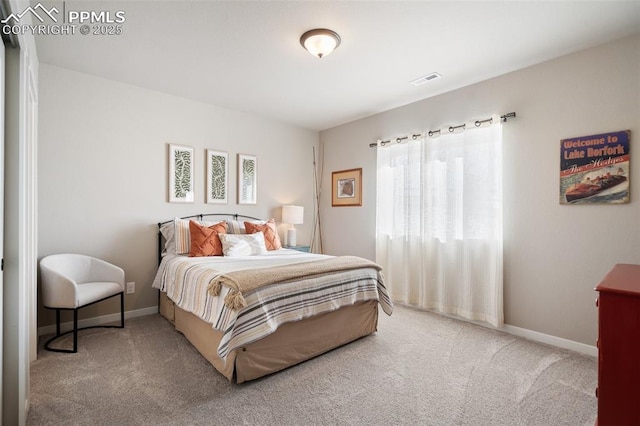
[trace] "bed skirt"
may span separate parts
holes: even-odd
[[[165,293],[161,293],[160,298],[160,314],[171,322],[212,365],[229,380],[238,383],[255,379],[281,370],[307,360],[357,339],[375,332],[377,328],[378,314],[378,301],[374,300],[362,302],[333,311],[294,322],[282,324],[275,332],[257,341],[232,351],[225,361],[217,355],[217,350],[222,334],[200,318],[175,306]]]

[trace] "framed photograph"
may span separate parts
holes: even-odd
[[[169,202],[176,203],[190,203],[194,202],[193,159],[194,153],[193,148],[179,145],[169,144]]]
[[[206,189],[207,193],[206,200],[207,203],[225,204],[228,203],[228,153],[220,151],[210,150],[206,150],[206,160],[207,180]]]
[[[362,168],[354,169],[332,172],[332,206],[336,207],[343,206],[362,206]]]
[[[237,184],[238,192],[238,204],[257,204],[257,160],[256,156],[243,154],[238,154],[238,180]]]
[[[617,204],[630,202],[630,130],[624,130],[615,132],[564,139],[560,140],[560,204]]]

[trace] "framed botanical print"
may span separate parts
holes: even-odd
[[[169,174],[168,178],[169,184],[169,202],[176,203],[190,203],[194,202],[193,158],[194,154],[193,148],[179,145],[169,144]]]
[[[362,206],[362,168],[338,171],[332,173],[332,206]]]
[[[257,160],[256,156],[244,154],[238,154],[238,180],[237,184],[238,196],[238,204],[257,204]]]
[[[211,203],[224,204],[228,203],[228,153],[214,150],[206,150],[206,174],[207,178],[206,189],[207,193],[206,198],[206,203]]]

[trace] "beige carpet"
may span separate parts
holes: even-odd
[[[62,354],[39,350],[37,361],[32,365],[31,402],[27,425],[316,425],[593,425],[596,414],[596,389],[597,359],[535,343],[467,323],[408,308],[397,306],[393,316],[380,315],[379,332],[294,367],[259,380],[239,385],[230,384],[167,322],[158,315],[128,320],[125,329],[97,329],[80,332],[78,354]]]

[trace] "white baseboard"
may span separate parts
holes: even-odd
[[[598,355],[598,351],[597,347],[550,335],[506,324],[501,329],[499,329],[511,334],[531,340],[578,352],[587,355],[597,357]]]
[[[542,333],[506,324],[499,328],[494,327],[486,323],[479,321],[469,320],[453,315],[419,308],[408,305],[402,305],[413,309],[422,310],[458,320],[475,324],[490,329],[504,332],[530,340],[570,350],[587,355],[597,357],[598,353],[597,347]]]
[[[107,324],[116,322],[120,323],[120,313],[113,314],[80,320],[78,322],[78,327],[81,328]],[[144,308],[131,311],[125,311],[125,320],[132,318],[150,315],[154,314],[158,312],[158,306],[151,306],[153,307]],[[38,328],[38,336],[44,335],[55,334],[56,330],[55,324],[51,325]],[[72,330],[74,322],[70,321],[71,322],[61,323],[61,332]]]
[[[587,355],[597,357],[598,353],[597,347],[554,336],[510,325],[506,324],[501,328],[497,329],[492,327],[487,327],[493,329],[502,331],[534,341],[570,350]],[[112,323],[120,321],[120,313],[91,318],[77,321],[79,328]],[[156,306],[125,312],[125,319],[151,315],[158,312],[158,306]],[[51,334],[55,333],[56,329],[55,324],[38,328],[38,336]],[[73,322],[61,323],[61,332],[72,330]],[[486,326],[486,324],[474,321],[468,321],[479,325]],[[461,319],[453,316],[445,315],[452,318]]]

